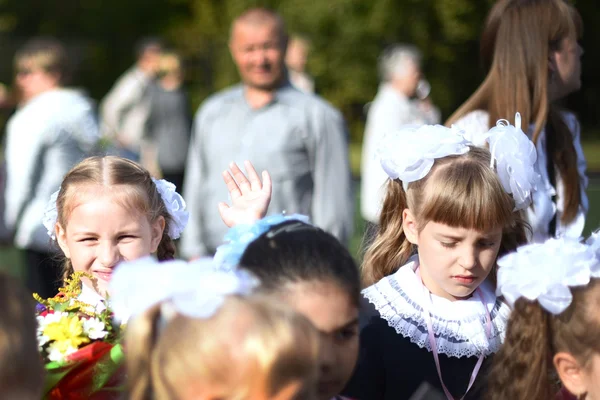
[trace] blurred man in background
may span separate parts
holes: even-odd
[[[384,186],[387,176],[380,164],[376,154],[378,144],[384,135],[396,131],[404,124],[435,124],[440,122],[440,113],[431,103],[427,97],[430,92],[422,90],[427,83],[422,78],[421,63],[422,55],[415,46],[397,44],[387,48],[380,57],[379,64],[381,84],[375,98],[368,108],[367,120],[363,144],[361,172],[361,214],[366,221],[371,224],[367,229],[372,231],[373,225],[378,224],[380,210],[385,190]]]
[[[235,20],[231,29],[230,50],[243,83],[211,96],[200,106],[195,119],[193,135],[188,157],[184,187],[184,196],[190,210],[190,221],[182,237],[181,248],[183,255],[191,258],[214,252],[217,245],[221,243],[227,228],[214,207],[229,195],[221,174],[232,160],[239,163],[249,159],[258,170],[269,170],[273,179],[273,191],[270,213],[300,213],[308,215],[314,224],[332,233],[344,241],[349,238],[353,223],[353,204],[351,195],[347,135],[343,118],[339,112],[317,96],[305,94],[292,87],[286,77],[284,61],[287,39],[283,20],[275,12],[264,9],[251,9]]]
[[[159,68],[160,59],[163,48],[162,41],[156,38],[145,38],[140,41],[136,47],[137,62],[119,78],[111,90],[102,101],[100,109],[101,115],[101,130],[104,137],[113,139],[120,150],[117,154],[139,162],[143,134],[148,121],[151,105],[149,89]]]
[[[16,53],[15,62],[16,85],[20,95],[18,111],[8,120],[5,153],[7,179],[5,193],[5,205],[4,216],[7,227],[13,232],[15,246],[25,251],[28,289],[38,293],[44,298],[53,296],[60,285],[61,269],[47,232],[42,223],[45,210],[52,194],[58,190],[65,174],[78,162],[90,155],[99,138],[97,122],[92,102],[76,90],[64,88],[70,79],[67,54],[62,44],[56,40],[43,38],[30,40]]]

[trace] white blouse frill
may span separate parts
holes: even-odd
[[[478,296],[473,295],[469,299],[453,301],[431,294],[430,300],[420,278],[414,273],[418,265],[417,255],[413,257],[396,272],[362,291],[363,296],[372,303],[384,320],[399,333],[421,348],[431,351],[423,301],[430,301],[429,309],[432,326],[437,343],[437,352],[452,357],[476,357],[482,354],[489,355],[498,351],[504,339],[510,308],[496,297],[492,284],[486,281],[479,286],[486,306],[490,313],[491,321],[491,334],[489,340],[486,329],[487,314]]]
[[[541,131],[536,144],[537,155],[536,170],[541,176],[542,181],[533,196],[533,206],[526,210],[527,219],[532,229],[532,236],[529,241],[542,243],[550,237],[548,226],[556,213],[557,218],[556,223],[556,237],[566,237],[579,238],[582,234],[585,224],[589,203],[586,191],[588,180],[586,173],[587,166],[580,140],[580,127],[575,115],[569,112],[561,112],[564,120],[573,135],[573,142],[577,157],[577,168],[580,176],[581,204],[575,219],[565,226],[561,220],[564,210],[564,183],[561,176],[557,173],[555,178],[556,188],[550,182],[547,168],[546,139],[545,130]],[[474,134],[483,133],[489,131],[489,112],[482,110],[476,110],[467,114],[454,124],[461,129]],[[535,126],[531,125],[527,134],[530,135]],[[552,198],[558,193],[558,201],[554,202]],[[480,146],[484,143],[475,143]]]

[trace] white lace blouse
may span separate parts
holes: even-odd
[[[473,296],[469,299],[453,301],[431,294],[431,304],[429,308],[433,331],[437,341],[437,352],[452,357],[476,357],[482,354],[489,355],[498,351],[504,339],[507,321],[510,313],[509,306],[497,299],[492,284],[484,280],[480,287],[485,306],[489,311],[491,319],[491,335],[487,336],[486,327],[487,312],[478,296]],[[415,272],[418,265],[418,257],[414,256],[395,273],[384,278],[362,291],[363,296],[373,305],[385,321],[400,334],[421,348],[431,350],[423,301],[427,301],[422,282]]]
[[[578,239],[582,234],[588,209],[588,198],[586,192],[588,181],[585,173],[587,165],[581,145],[580,138],[580,126],[575,116],[569,112],[563,112],[563,117],[573,136],[573,142],[577,157],[577,167],[580,179],[581,199],[579,210],[574,220],[565,225],[561,220],[565,205],[563,200],[565,187],[561,176],[557,173],[555,178],[556,188],[550,183],[547,168],[546,139],[545,130],[542,130],[536,143],[537,155],[536,168],[542,179],[541,184],[533,197],[533,207],[528,208],[526,215],[532,230],[532,236],[530,240],[534,242],[542,242],[549,238],[549,224],[556,213],[556,237],[564,236]],[[489,115],[487,111],[477,110],[466,115],[454,124],[467,132],[482,133],[489,131]],[[529,131],[525,133],[531,136],[534,125],[530,125]],[[558,193],[556,203],[551,199]]]

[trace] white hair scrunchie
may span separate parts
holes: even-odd
[[[165,180],[152,178],[154,184],[165,205],[167,211],[171,218],[169,225],[169,229],[167,233],[171,239],[178,239],[189,221],[189,214],[186,208],[186,204],[182,196],[176,192],[176,188],[174,184]],[[58,216],[56,203],[60,189],[52,194],[45,210],[42,221],[51,239],[56,240],[55,229]]]
[[[518,248],[516,252],[506,255],[498,260],[497,295],[503,296],[509,305],[513,306],[516,301],[522,297],[532,301],[537,301],[548,312],[557,315],[563,312],[572,302],[570,287],[583,286],[589,283],[591,278],[600,278],[600,262],[590,245],[583,244],[574,239],[562,238],[552,238],[543,243],[531,244]]]

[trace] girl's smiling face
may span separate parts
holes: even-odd
[[[430,221],[420,230],[411,212],[407,208],[404,212],[404,230],[408,240],[413,244],[418,246],[419,270],[423,283],[431,293],[452,301],[469,297],[475,290],[487,277],[495,266],[502,239],[502,228],[498,228],[484,232],[473,229],[454,227]]]
[[[57,240],[66,257],[70,260],[74,271],[90,273],[95,279],[93,283],[85,279],[86,284],[95,289],[100,295],[105,296],[113,269],[119,262],[133,260],[155,253],[161,240],[165,224],[164,217],[159,217],[152,223],[146,215],[132,207],[127,207],[123,199],[123,195],[112,190],[98,187],[78,195],[78,203],[73,205],[67,217],[67,221],[64,227],[57,223],[56,228],[56,234]]]

